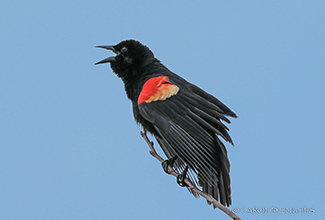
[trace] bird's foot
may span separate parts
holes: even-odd
[[[188,186],[185,182],[186,177],[187,173],[189,167],[187,166],[186,166],[182,173],[177,176],[177,184],[178,182],[179,186],[184,187]]]
[[[175,156],[167,160],[164,160],[161,164],[163,169],[167,174],[169,173],[168,170],[168,166],[174,167],[173,166],[174,164],[176,159],[178,158],[176,154]]]

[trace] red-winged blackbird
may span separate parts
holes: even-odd
[[[227,131],[229,130],[221,120],[230,124],[230,120],[225,116],[237,117],[236,114],[220,101],[216,98],[194,85],[188,82],[165,67],[154,55],[148,47],[135,40],[125,40],[114,46],[98,46],[96,47],[114,51],[116,56],[109,57],[98,62],[95,64],[110,63],[113,71],[123,80],[127,96],[132,102],[133,108],[133,112],[136,122],[149,132],[154,135],[168,159],[162,163],[165,172],[169,164],[182,173],[177,179],[180,185],[187,185],[183,182],[186,175],[195,183],[202,187],[203,191],[211,195],[221,203],[228,206],[231,205],[230,170],[230,164],[227,155],[227,151],[224,145],[217,136],[219,136],[233,145],[233,142]],[[188,169],[191,171],[187,174]]]

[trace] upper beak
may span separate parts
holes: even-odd
[[[115,60],[115,56],[111,56],[111,57],[106,58],[96,63],[95,64],[95,65],[105,63],[117,61]],[[94,46],[97,48],[101,48],[109,50],[111,50],[115,53],[117,53],[117,52],[112,45],[108,46]]]

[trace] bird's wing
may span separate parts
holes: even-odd
[[[220,201],[224,204],[230,205],[230,180],[229,173],[230,165],[227,155],[227,151],[223,143],[219,140],[218,136],[233,144],[232,140],[228,133],[228,128],[223,124],[221,120],[230,123],[229,119],[224,116],[227,115],[236,117],[235,113],[214,97],[192,84],[188,83],[182,85],[173,83],[168,77],[163,76],[152,78],[145,83],[138,99],[138,103],[139,113],[154,126],[159,135],[158,139],[161,146],[164,151],[169,158],[176,155],[182,160],[178,165],[187,164],[197,176],[200,184],[204,190],[211,194],[216,198],[220,197]]]

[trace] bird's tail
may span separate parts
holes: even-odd
[[[224,172],[225,171],[218,171],[218,172],[217,176],[215,173],[211,172],[211,175],[213,183],[205,181],[200,176],[200,174],[198,174],[199,183],[198,184],[202,187],[202,191],[208,194],[209,194],[218,201],[225,206],[230,206],[231,204],[231,196],[230,179],[229,174]],[[210,205],[209,201],[208,204]]]

